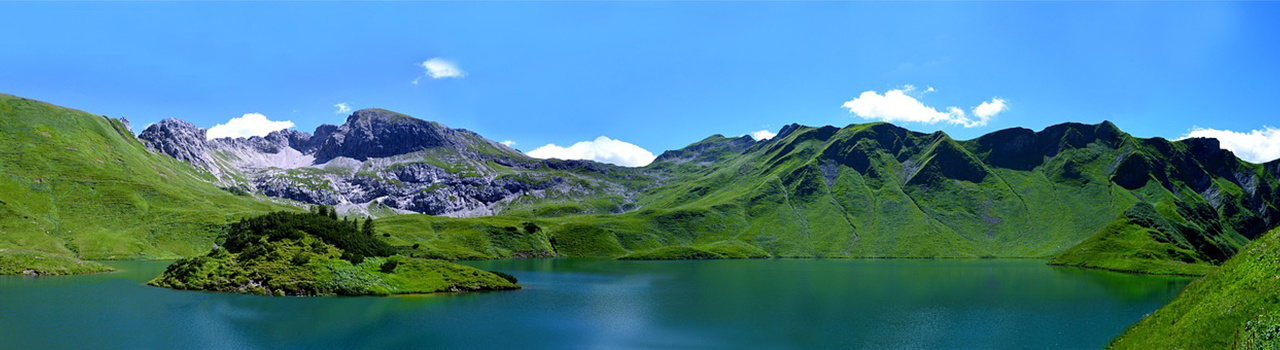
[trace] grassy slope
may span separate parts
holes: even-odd
[[[1161,233],[1153,229],[1133,224],[1126,218],[1118,218],[1106,226],[1094,236],[1051,260],[1051,265],[1073,266],[1111,270],[1115,271],[1167,275],[1178,275],[1201,276],[1213,271],[1216,266],[1195,257],[1195,252],[1167,245],[1150,238]]]
[[[410,254],[449,259],[475,259],[520,256],[617,256],[669,246],[731,245],[780,257],[1053,257],[1078,244],[1109,244],[1108,248],[1073,250],[1097,252],[1120,246],[1137,247],[1143,256],[1108,254],[1059,259],[1067,264],[1162,273],[1162,259],[1191,255],[1197,265],[1220,263],[1278,218],[1276,176],[1262,166],[1244,163],[1204,142],[1133,138],[1110,125],[1062,124],[1037,133],[1022,129],[1003,130],[974,140],[956,141],[942,133],[922,134],[882,123],[816,128],[791,125],[773,140],[762,142],[714,136],[667,155],[652,165],[637,169],[559,162],[537,170],[578,182],[591,194],[554,194],[509,203],[500,218],[452,219],[410,215],[379,219],[380,229],[394,244],[422,246]],[[0,246],[93,258],[145,258],[191,256],[204,250],[224,222],[280,207],[251,198],[232,195],[207,183],[209,176],[177,161],[145,151],[115,120],[6,95],[0,101],[0,144],[9,146],[0,156]],[[1179,230],[1128,230],[1107,225],[1138,202],[1150,204]],[[601,181],[645,191],[639,197],[626,199],[590,188]],[[502,166],[487,163],[473,165],[488,167],[522,176]]]
[[[1132,138],[1108,123],[1097,125],[1065,124],[1037,133],[1016,128],[967,141],[954,141],[942,133],[922,134],[880,123],[834,128],[793,127],[769,142],[739,143],[724,137],[710,137],[638,171],[660,175],[662,185],[651,188],[638,200],[642,208],[618,215],[522,215],[469,219],[446,219],[411,215],[382,219],[382,230],[406,244],[420,243],[428,250],[446,250],[455,256],[471,258],[507,257],[522,251],[552,252],[567,256],[617,256],[668,246],[698,246],[735,241],[780,257],[1052,257],[1094,236],[1117,231],[1111,221],[1140,202],[1154,205],[1160,217],[1184,229],[1156,234],[1125,231],[1126,244],[1146,246],[1144,252],[1176,251],[1193,256],[1192,266],[1170,267],[1162,262],[1175,255],[1159,254],[1143,257],[1144,261],[1104,261],[1119,256],[1102,255],[1060,260],[1065,264],[1152,273],[1198,274],[1229,256],[1275,218],[1259,217],[1251,208],[1274,206],[1276,179],[1258,165],[1195,150],[1196,143]],[[539,234],[503,235],[500,230],[531,221],[543,229]],[[1140,167],[1126,167],[1135,160],[1155,159]]]
[[[65,275],[104,272],[113,271],[110,267],[96,262],[80,260],[61,254],[53,254],[35,251],[7,249],[0,249],[0,275]]]
[[[210,184],[208,175],[169,157],[148,152],[117,120],[32,100],[0,94],[0,248],[18,248],[83,259],[173,258],[198,254],[207,250],[223,224],[235,219],[284,207],[263,200],[233,195]]]
[[[1253,242],[1215,271],[1189,285],[1176,299],[1131,327],[1111,343],[1111,348],[1120,349],[1226,349],[1238,345],[1242,348],[1280,348],[1280,320],[1276,317],[1280,311],[1280,230],[1274,230],[1265,236]]]
[[[617,258],[623,260],[692,260],[715,259],[758,259],[771,257],[768,253],[757,247],[738,241],[722,241],[713,244],[698,246],[668,246],[626,254]]]

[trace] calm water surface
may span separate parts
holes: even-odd
[[[520,278],[524,291],[447,295],[337,298],[281,298],[166,290],[142,284],[162,271],[168,262],[108,262],[122,272],[72,277],[0,277],[0,348],[254,348],[615,349],[646,348],[660,349],[968,348],[1100,348],[1129,325],[1169,300],[1190,280],[1051,267],[1034,260],[793,260],[676,262],[626,262],[599,260],[541,259],[469,262],[471,266],[504,271]]]

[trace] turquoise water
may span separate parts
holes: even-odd
[[[72,277],[0,277],[0,347],[19,349],[54,348],[273,348],[586,349],[648,349],[983,348],[1100,348],[1133,322],[1170,300],[1189,280],[1185,278],[1156,277],[1052,267],[1035,260],[803,260],[640,262],[564,259],[467,262],[473,266],[517,275],[525,289],[520,291],[443,295],[337,298],[282,298],[167,290],[142,284],[162,271],[166,262],[108,262],[122,272]]]

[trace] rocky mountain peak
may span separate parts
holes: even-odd
[[[430,148],[450,146],[458,144],[456,136],[460,131],[447,128],[437,123],[424,121],[402,114],[382,109],[361,109],[351,114],[343,125],[336,127],[317,144],[316,154],[317,160],[323,162],[340,156],[364,161],[369,158],[392,156]],[[318,128],[314,138],[324,133]]]
[[[148,148],[161,153],[169,155],[176,159],[187,162],[205,169],[210,169],[214,166],[208,158],[209,145],[206,139],[206,130],[200,128],[189,122],[174,118],[168,118],[147,127],[138,137]]]
[[[361,109],[354,112],[348,117],[345,124],[349,125],[359,123],[402,123],[425,122],[425,121],[400,113],[380,108],[370,108],[366,109]]]

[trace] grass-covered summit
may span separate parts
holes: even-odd
[[[155,286],[182,289],[283,296],[350,295],[379,295],[519,289],[514,280],[497,274],[439,260],[422,259],[396,255],[397,249],[377,239],[370,230],[360,230],[355,221],[340,220],[327,209],[311,213],[276,212],[228,225],[226,234],[219,239],[223,243],[207,255],[179,260],[173,264],[160,276],[149,283]]]

